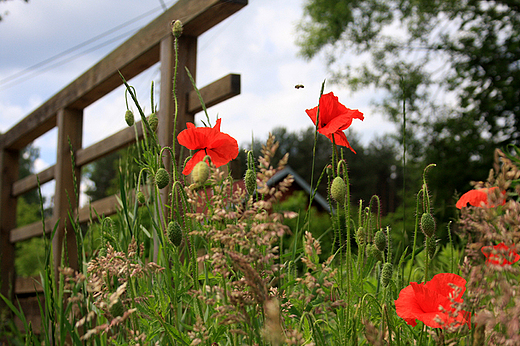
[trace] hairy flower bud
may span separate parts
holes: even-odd
[[[244,179],[245,186],[247,191],[250,196],[252,196],[256,188],[256,178],[253,170],[252,169],[248,169],[246,172]]]
[[[420,226],[422,231],[427,237],[431,237],[434,235],[436,227],[435,219],[431,213],[423,213],[423,214],[420,221]]]
[[[378,249],[374,244],[368,244],[367,247],[367,251],[368,255],[370,258],[374,258],[377,261],[383,261],[383,252]]]
[[[363,246],[365,244],[365,240],[366,234],[364,227],[359,227],[356,234],[356,239],[359,246]]]
[[[183,235],[182,236],[182,231],[181,227],[177,221],[170,221],[168,225],[167,230],[167,234],[168,238],[171,242],[173,245],[178,246],[181,244]]]
[[[141,191],[140,190],[137,194],[137,199],[139,203],[144,204],[145,202],[145,196],[143,192]]]
[[[132,111],[131,110],[127,110],[125,114],[125,120],[128,126],[132,126],[134,123],[134,116]]]
[[[171,22],[172,28],[172,33],[174,37],[179,38],[182,34],[183,30],[183,26],[181,21],[179,20],[175,20]]]
[[[157,129],[158,125],[158,118],[155,112],[154,112],[147,119],[151,129],[154,133]]]
[[[392,264],[387,262],[383,266],[381,274],[381,285],[386,288],[390,282],[393,272],[393,268]]]
[[[346,199],[346,188],[344,180],[340,177],[339,176],[335,178],[334,179],[331,185],[330,190],[331,196],[340,204],[344,204]]]
[[[377,231],[374,237],[374,243],[378,250],[380,251],[384,251],[386,247],[387,243],[386,235],[385,234],[383,230],[378,230],[380,231]]]
[[[199,161],[194,167],[191,174],[192,176],[193,182],[199,185],[201,185],[205,183],[209,177],[209,173],[210,173],[209,167],[207,163],[203,161]]]
[[[158,188],[161,189],[165,188],[169,183],[170,180],[168,172],[163,168],[159,168],[156,173],[155,177],[155,181]]]

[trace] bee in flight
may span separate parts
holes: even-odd
[[[298,84],[294,86],[296,87],[294,88],[299,89],[304,88],[304,85],[300,84]]]

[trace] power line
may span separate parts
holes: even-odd
[[[35,69],[38,69],[61,58],[66,55],[71,53],[88,45],[105,37],[158,11],[163,7],[157,7],[125,22],[88,40],[68,49],[34,65],[16,73],[4,79],[0,80],[0,90],[4,90],[39,74],[78,57],[94,50],[98,49],[138,30],[136,29],[129,31],[110,40],[104,42],[99,45],[85,51],[83,53],[77,54],[70,58],[42,69],[35,71],[24,79],[23,77]]]

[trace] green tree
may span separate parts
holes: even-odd
[[[429,174],[438,205],[453,205],[452,196],[455,190],[461,191],[469,189],[469,180],[484,180],[491,165],[493,148],[518,143],[520,134],[520,2],[505,0],[491,1],[369,0],[308,0],[305,5],[305,14],[299,26],[301,54],[309,59],[324,51],[335,82],[356,90],[371,88],[383,89],[385,96],[377,105],[394,121],[401,123],[406,112],[408,153],[411,160],[419,160],[426,164],[433,162],[439,166]]]
[[[382,213],[393,212],[399,203],[397,191],[401,186],[400,180],[401,171],[397,156],[395,144],[390,137],[376,138],[365,148],[356,133],[350,130],[347,135],[350,143],[358,154],[354,154],[349,150],[343,150],[343,156],[348,166],[351,189],[351,201],[357,205],[360,199],[367,203],[373,195],[377,194],[382,199]],[[311,168],[315,135],[315,128],[311,126],[301,131],[291,132],[282,127],[273,129],[272,133],[279,143],[279,147],[273,159],[275,163],[286,153],[289,153],[288,165],[306,181],[311,182]],[[332,146],[330,140],[318,133],[316,148],[313,188],[315,187],[323,170],[331,162]],[[318,192],[324,196],[328,194],[327,176],[325,175],[318,187]],[[254,154],[257,158],[260,153],[261,142],[254,142]],[[240,162],[247,162],[243,150],[240,155]]]

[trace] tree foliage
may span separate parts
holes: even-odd
[[[520,142],[520,2],[515,0],[480,1],[474,0],[445,0],[441,1],[419,0],[308,0],[305,5],[305,14],[299,26],[301,54],[309,59],[323,52],[334,75],[334,82],[348,86],[354,90],[373,88],[384,90],[385,96],[377,105],[396,122],[401,124],[406,113],[406,139],[409,158],[426,164],[434,162],[438,165],[429,175],[431,184],[439,204],[450,205],[454,191],[462,191],[470,188],[469,181],[476,179],[484,180],[491,165],[494,148]]]
[[[350,143],[357,153],[353,154],[350,150],[343,150],[343,156],[347,164],[351,189],[352,202],[356,205],[362,199],[366,205],[373,195],[377,194],[382,201],[382,209],[383,213],[394,211],[399,203],[398,190],[401,186],[400,181],[401,176],[394,142],[388,137],[374,139],[366,148],[354,131],[349,130],[347,136]],[[289,158],[287,164],[291,168],[307,182],[311,182],[311,172],[315,133],[315,128],[311,126],[301,131],[290,132],[285,128],[281,127],[273,129],[272,133],[279,143],[279,147],[273,158],[274,163],[278,161],[285,153],[289,153]],[[321,173],[331,160],[332,148],[331,141],[319,133],[316,139],[315,162],[313,178],[313,187],[316,187]],[[326,173],[317,189],[322,196],[327,196],[328,181]],[[261,142],[254,142],[254,156],[259,158]],[[245,163],[245,157],[241,157],[241,161]],[[240,156],[245,156],[243,151]],[[340,151],[342,147],[338,147]]]

